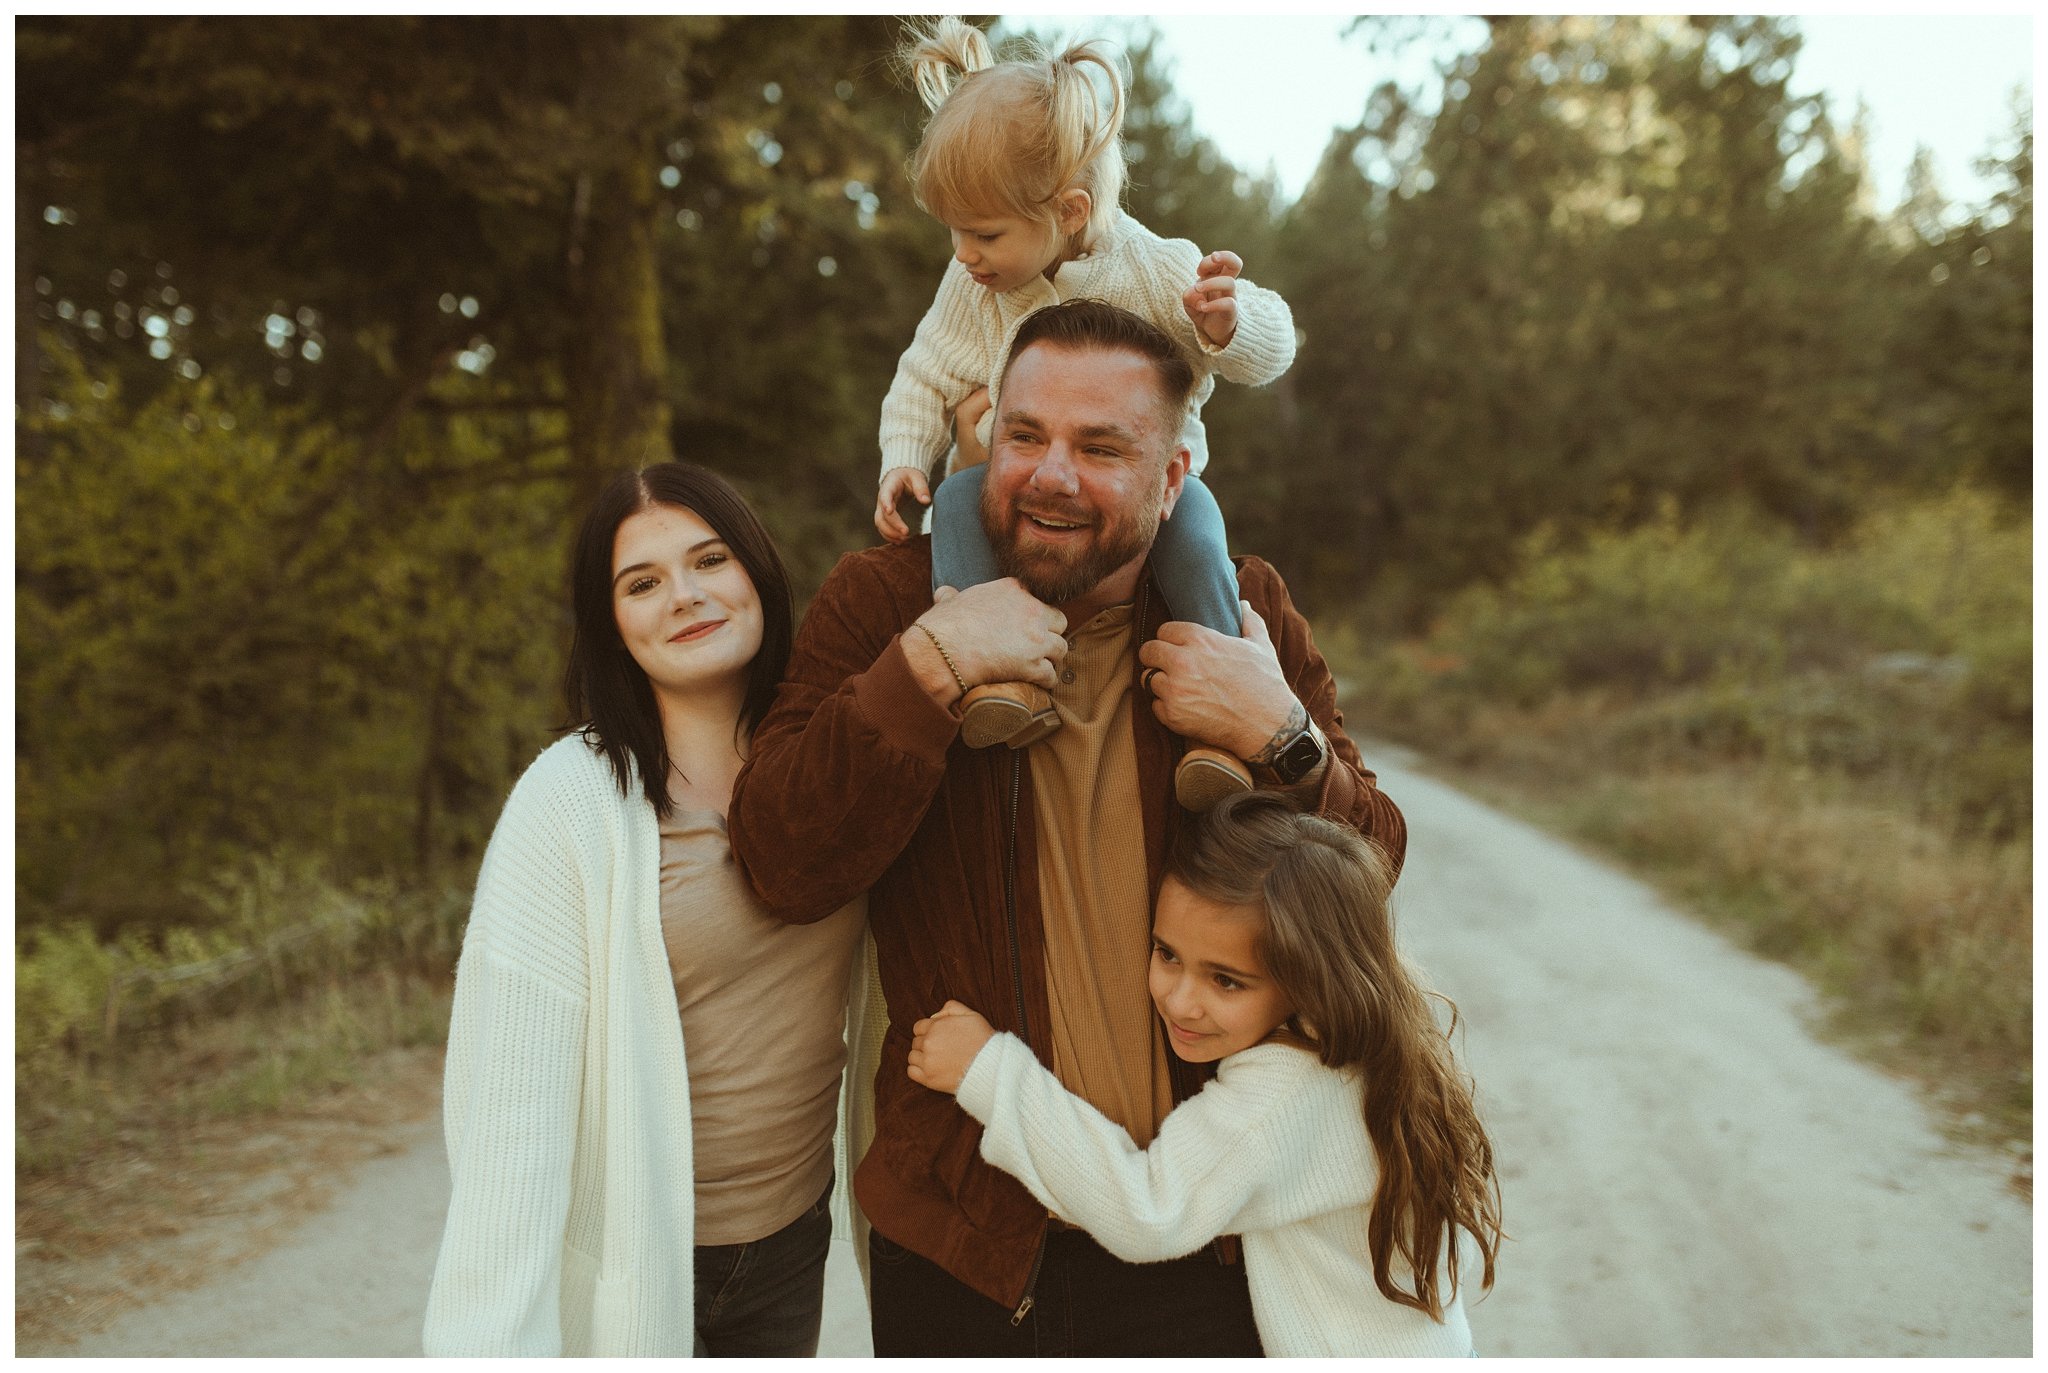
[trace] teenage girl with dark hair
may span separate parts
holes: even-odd
[[[446,1068],[446,1130],[454,1189],[425,1324],[427,1354],[814,1355],[819,1333],[848,984],[864,920],[858,901],[815,925],[789,925],[764,915],[732,861],[724,827],[731,789],[790,655],[793,613],[788,577],[773,543],[744,499],[712,472],[671,462],[617,477],[600,495],[580,531],[573,562],[574,641],[565,687],[578,729],[545,750],[515,786],[484,859],[459,965]]]

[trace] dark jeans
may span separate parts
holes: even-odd
[[[739,1244],[694,1246],[695,1353],[699,1356],[740,1357],[815,1357],[821,1325],[824,1272],[832,1234],[829,1184],[819,1200],[792,1223],[759,1240]]]
[[[1012,1326],[1012,1310],[975,1292],[934,1264],[872,1231],[870,1236],[872,1329],[875,1356],[1036,1357],[1099,1356],[1262,1356],[1242,1261],[1223,1265],[1211,1246],[1169,1263],[1129,1264],[1117,1259],[1083,1232],[1058,1228],[1049,1231],[1029,1313]]]

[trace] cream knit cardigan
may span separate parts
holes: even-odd
[[[1217,1078],[1169,1114],[1148,1150],[1139,1150],[1124,1129],[1066,1090],[1017,1037],[998,1032],[977,1055],[959,1086],[958,1102],[984,1125],[982,1157],[1020,1179],[1038,1199],[1127,1262],[1163,1261],[1190,1253],[1221,1234],[1241,1234],[1254,1315],[1267,1356],[1469,1356],[1473,1343],[1461,1302],[1452,1301],[1443,1324],[1381,1296],[1374,1283],[1366,1231],[1376,1169],[1356,1075],[1327,1068],[1308,1052],[1278,1044],[1259,1044],[1222,1060]],[[1397,1269],[1396,1282],[1408,1287],[1408,1274]]]
[[[1237,284],[1238,325],[1229,345],[1219,350],[1198,332],[1182,307],[1181,294],[1195,282],[1202,250],[1189,240],[1161,238],[1121,211],[1114,211],[1098,242],[1085,254],[1062,265],[1049,281],[1042,276],[1002,294],[976,284],[958,259],[949,262],[936,296],[900,361],[880,414],[881,471],[912,466],[928,472],[949,446],[950,413],[977,387],[987,386],[992,403],[999,400],[1000,374],[1019,326],[1035,310],[1070,299],[1094,299],[1129,310],[1170,334],[1196,369],[1197,380],[1181,436],[1191,452],[1190,473],[1200,476],[1209,457],[1200,410],[1214,390],[1216,374],[1236,383],[1258,385],[1276,380],[1293,361],[1296,343],[1291,313],[1280,295],[1240,278]],[[977,431],[986,447],[992,422],[986,415]]]
[[[453,1193],[426,1314],[424,1344],[427,1355],[691,1355],[694,1346],[694,1197],[689,1089],[680,1016],[660,923],[658,821],[635,778],[623,796],[605,758],[574,733],[546,749],[516,784],[486,851],[458,969],[446,1064],[444,1111]],[[836,1211],[844,1229],[846,1165],[842,1146]],[[866,959],[856,959],[855,983],[865,994]]]

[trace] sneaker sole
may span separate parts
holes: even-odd
[[[1035,715],[1027,708],[1014,702],[998,699],[988,699],[977,702],[966,710],[962,720],[961,737],[968,746],[979,749],[1007,743],[1014,747],[1025,747],[1059,728],[1057,713]]]
[[[1204,758],[1186,758],[1177,768],[1175,776],[1176,798],[1183,809],[1203,814],[1227,796],[1252,789],[1242,776],[1228,768]]]

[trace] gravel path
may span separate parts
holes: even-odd
[[[1412,770],[1396,749],[1375,752],[1383,784],[1409,816],[1412,848],[1396,902],[1404,944],[1466,1017],[1465,1052],[1498,1148],[1510,1242],[1495,1291],[1470,1309],[1484,1355],[2029,1355],[2032,1348],[2031,1206],[2007,1185],[2011,1159],[1947,1144],[1910,1089],[1810,1035],[1814,997],[1795,974],[1740,952],[1671,910],[1641,884]],[[405,1130],[390,1155],[362,1165],[333,1208],[307,1219],[267,1254],[124,1316],[73,1345],[20,1352],[86,1355],[414,1355],[448,1188],[437,1119]],[[825,1354],[868,1354],[864,1310],[848,1247],[838,1244],[829,1271]]]

